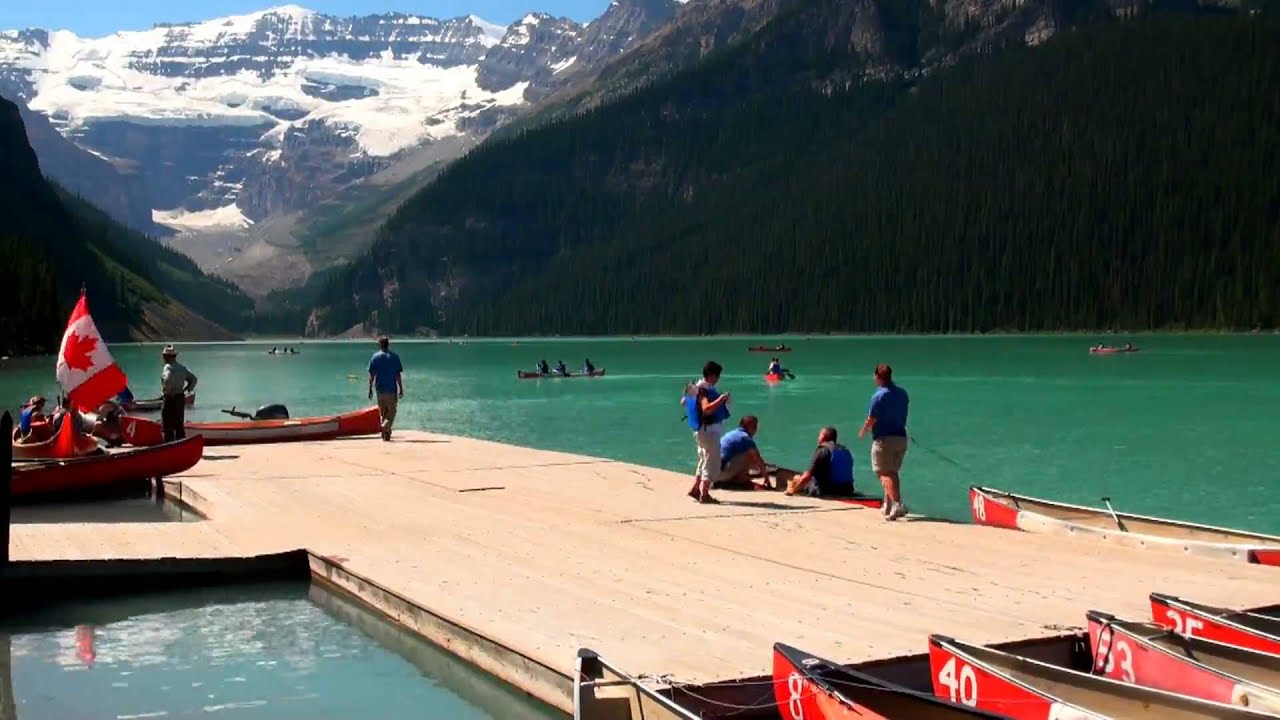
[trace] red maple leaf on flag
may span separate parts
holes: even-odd
[[[93,367],[93,362],[90,355],[96,347],[98,340],[92,337],[87,337],[72,333],[68,338],[64,349],[63,358],[67,366],[72,369],[86,371]]]

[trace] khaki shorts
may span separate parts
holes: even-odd
[[[751,461],[747,453],[742,453],[731,460],[720,470],[719,481],[727,481],[737,477],[745,472],[749,469]]]
[[[395,393],[379,393],[376,397],[381,419],[381,423],[383,431],[390,431],[396,418],[398,402],[398,395]]]
[[[873,441],[871,455],[872,469],[878,475],[882,475],[900,472],[908,446],[908,438],[899,436],[882,437]]]

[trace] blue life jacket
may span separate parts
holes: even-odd
[[[32,415],[35,411],[34,407],[29,407],[22,410],[20,416],[19,426],[21,437],[31,433]]]
[[[720,397],[720,393],[713,387],[699,387],[699,393],[690,396],[686,395],[685,402],[687,421],[690,428],[696,431],[702,429],[704,426],[723,422],[731,416],[728,410],[723,404],[710,415],[704,418],[698,394],[704,394],[709,402],[713,402]]]
[[[772,363],[769,368],[769,374],[778,375],[782,374],[782,369],[779,363]]]
[[[831,451],[831,480],[834,485],[853,487],[854,483],[854,456],[846,446],[836,444]]]

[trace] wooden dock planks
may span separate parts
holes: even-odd
[[[589,645],[632,674],[668,674],[679,681],[702,682],[768,673],[772,642],[784,641],[833,659],[849,662],[924,652],[931,631],[982,644],[1057,633],[1082,624],[1088,608],[1145,619],[1148,592],[1156,590],[1242,607],[1277,602],[1277,569],[1207,561],[1151,551],[1124,551],[1086,542],[926,520],[885,523],[877,511],[772,493],[722,492],[723,506],[702,506],[685,497],[686,475],[621,463],[417,432],[402,432],[390,445],[376,439],[210,449],[204,461],[178,480],[210,522],[137,526],[14,526],[14,560],[171,554],[239,556],[304,548],[419,605],[567,675],[572,672],[577,648]],[[966,488],[957,484],[955,504],[967,503]]]

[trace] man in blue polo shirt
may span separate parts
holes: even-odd
[[[884,488],[885,498],[883,507],[886,520],[895,520],[907,514],[907,509],[901,500],[900,471],[908,446],[907,424],[909,400],[907,392],[893,382],[891,366],[882,363],[875,368],[874,377],[878,388],[872,396],[866,420],[859,434],[861,440],[869,430],[872,434],[872,469],[879,477]]]
[[[721,471],[714,485],[722,487],[743,487],[750,490],[753,486],[752,471],[756,471],[762,479],[766,474],[766,467],[754,439],[758,429],[758,417],[749,415],[741,419],[738,427],[723,435],[720,441],[720,453]]]
[[[403,397],[402,364],[397,354],[389,350],[389,339],[384,336],[378,339],[379,350],[373,354],[368,364],[369,380],[369,398],[373,400],[375,389],[377,394],[377,403],[381,419],[381,434],[384,441],[390,441],[394,421],[396,416],[398,400]]]

